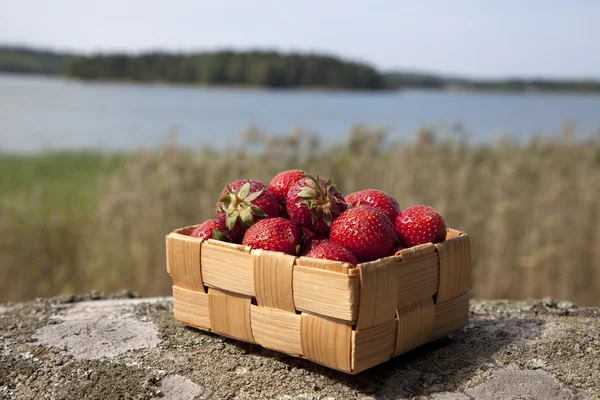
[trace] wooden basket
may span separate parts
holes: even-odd
[[[173,281],[174,313],[175,319],[191,326],[309,360],[351,374],[355,374],[428,342],[439,339],[464,326],[468,323],[470,294],[468,288],[471,262],[469,237],[464,233],[449,228],[445,243],[426,244],[403,250],[393,256],[353,266],[346,263],[303,257],[297,257],[209,239],[205,241],[185,235],[195,227],[177,229],[166,237],[167,269]]]

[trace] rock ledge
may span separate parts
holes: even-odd
[[[79,297],[64,297],[0,306],[0,399],[111,399],[124,398],[147,399],[406,399],[489,399],[508,398],[545,399],[600,399],[600,308],[578,308],[567,302],[556,302],[550,299],[528,302],[471,300],[471,320],[467,327],[445,339],[429,344],[355,376],[350,376],[312,363],[187,327],[174,321],[171,298],[138,299],[131,293],[126,292],[108,297],[97,293]]]

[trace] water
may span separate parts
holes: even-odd
[[[535,135],[557,135],[564,123],[569,120],[575,124],[577,137],[597,136],[600,131],[600,96],[587,95],[495,93],[463,93],[424,91],[384,92],[347,92],[232,89],[101,83],[88,83],[52,78],[10,75],[0,75],[0,152],[35,152],[46,149],[82,149],[133,150],[143,145],[158,146],[165,143],[170,130],[176,129],[178,140],[184,145],[194,147],[207,143],[221,147],[234,140],[250,125],[254,124],[272,134],[286,134],[295,128],[304,128],[320,135],[326,144],[344,140],[350,128],[357,123],[388,127],[391,139],[410,139],[423,124],[448,125],[461,121],[474,141],[495,141],[503,134],[510,134],[516,139],[527,139]]]

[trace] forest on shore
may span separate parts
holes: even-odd
[[[379,71],[367,63],[341,59],[330,55],[302,53],[285,53],[273,51],[236,51],[226,50],[210,52],[184,53],[150,52],[139,54],[101,54],[87,55],[11,46],[0,46],[0,72],[58,75],[77,79],[140,82],[167,82],[202,85],[225,85],[282,88],[311,88],[385,90],[418,89],[490,91],[539,91],[600,93],[600,81],[592,80],[511,79],[501,80],[479,80],[449,77],[431,74],[396,71]]]

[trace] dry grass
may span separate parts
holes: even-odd
[[[269,138],[257,131],[246,134],[228,154],[211,150],[187,151],[174,144],[157,151],[143,150],[132,156],[123,172],[104,179],[97,210],[89,219],[75,224],[59,209],[42,221],[28,218],[26,213],[11,212],[0,215],[0,259],[1,263],[0,300],[18,300],[64,292],[81,292],[93,289],[108,291],[130,288],[144,295],[165,295],[170,293],[170,280],[164,269],[164,235],[175,228],[212,218],[216,197],[226,182],[241,178],[253,178],[268,182],[276,172],[297,167],[332,177],[344,194],[368,187],[380,188],[397,198],[402,207],[420,203],[433,205],[445,215],[449,226],[467,231],[472,237],[474,249],[473,290],[479,298],[525,298],[549,296],[571,300],[583,305],[600,304],[600,176],[600,140],[581,141],[540,139],[520,146],[507,140],[493,145],[475,145],[457,135],[441,141],[429,130],[421,131],[411,143],[388,144],[383,133],[358,127],[351,132],[346,144],[335,150],[307,151],[318,146],[318,141],[309,135],[294,133],[284,138]],[[40,206],[44,199],[29,199],[28,207]]]

